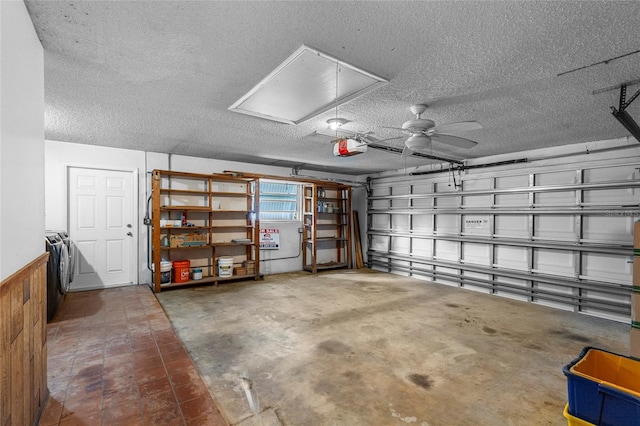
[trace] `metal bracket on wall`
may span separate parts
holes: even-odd
[[[626,94],[627,84],[625,83],[620,86],[620,96],[619,107],[618,111],[624,111],[640,94],[640,89],[634,94],[630,97],[628,101],[626,101]],[[614,110],[616,109],[612,107]]]
[[[619,86],[620,94],[618,110],[617,108],[611,106],[612,114],[630,133],[636,140],[640,142],[640,127],[630,115],[625,110],[640,94],[640,89],[633,94],[627,101],[626,97],[627,87],[633,85],[640,83],[640,80],[635,80],[624,83]],[[614,86],[592,92],[593,95],[613,90],[618,89],[618,86]]]

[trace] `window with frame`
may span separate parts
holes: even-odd
[[[259,217],[261,221],[297,221],[299,217],[300,184],[289,182],[264,180],[260,179],[260,196]]]

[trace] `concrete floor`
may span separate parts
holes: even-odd
[[[418,425],[567,425],[562,412],[567,399],[566,380],[561,370],[588,345],[627,355],[629,325],[364,269],[357,271],[336,271],[313,275],[305,272],[268,276],[261,282],[241,282],[212,287],[196,287],[166,291],[157,295],[226,419],[232,424],[337,425],[388,425],[414,423]]]

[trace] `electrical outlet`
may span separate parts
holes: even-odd
[[[303,228],[301,227],[298,228],[298,233],[303,233]]]

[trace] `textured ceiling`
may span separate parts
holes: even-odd
[[[303,44],[317,49],[389,80],[387,85],[338,107],[338,116],[349,120],[346,129],[372,132],[378,140],[402,135],[386,126],[398,126],[412,117],[408,107],[418,102],[430,105],[424,116],[440,124],[477,119],[485,128],[459,135],[479,142],[470,151],[433,143],[433,154],[453,158],[473,158],[516,151],[629,136],[628,132],[610,114],[610,106],[618,106],[618,89],[595,95],[591,92],[640,79],[640,53],[629,54],[640,50],[640,2],[603,1],[451,2],[197,1],[46,1],[25,1],[45,50],[45,126],[47,139],[176,154],[358,174],[424,164],[430,160],[403,157],[374,150],[348,158],[333,157],[329,138],[312,134],[337,114],[333,110],[295,126],[229,112],[229,107]],[[640,123],[640,99],[626,109]],[[386,142],[402,148],[402,138]],[[557,75],[596,63],[579,71]],[[629,95],[640,88],[629,86]]]

